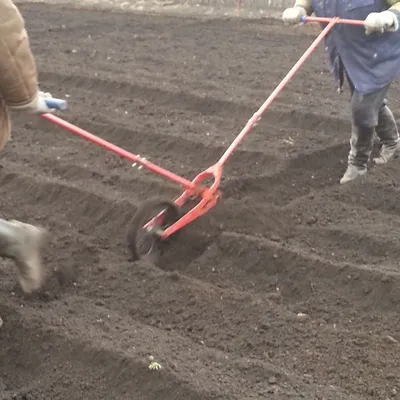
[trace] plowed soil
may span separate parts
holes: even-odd
[[[201,400],[293,399],[356,400],[399,398],[400,386],[400,298],[399,255],[400,217],[399,160],[371,169],[367,179],[345,187],[337,184],[345,169],[349,141],[348,92],[336,94],[322,46],[296,75],[227,164],[222,185],[224,197],[218,206],[184,231],[157,265],[131,261],[125,241],[126,229],[139,204],[154,196],[177,197],[182,189],[155,175],[132,167],[131,163],[39,118],[14,116],[13,137],[2,154],[0,177],[1,217],[43,225],[53,233],[44,257],[50,277],[42,293],[25,297],[16,284],[14,266],[6,261],[1,269],[0,314],[5,322],[0,331],[0,399],[38,399],[114,399]],[[319,32],[316,26],[289,29],[271,20],[224,20],[140,15],[71,9],[44,5],[22,5],[40,72],[41,87],[55,96],[68,98],[70,107],[62,118],[190,179],[214,163]],[[396,84],[389,92],[394,113],[399,104],[400,92]],[[163,366],[160,371],[149,371],[149,354]]]

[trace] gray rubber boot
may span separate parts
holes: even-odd
[[[367,164],[371,155],[373,146],[373,139],[375,131],[374,128],[366,127],[359,127],[353,126],[350,142],[350,151],[348,157],[348,166],[346,171],[340,181],[340,184],[344,184],[354,180],[361,176],[365,175],[367,172]]]
[[[378,125],[376,128],[376,133],[379,138],[382,145],[380,152],[379,157],[373,159],[375,164],[384,164],[394,157],[394,156],[400,148],[399,134],[397,126],[396,121],[390,109],[386,105],[380,109],[379,114],[379,120]]]
[[[29,293],[36,291],[40,288],[44,281],[45,276],[43,266],[41,262],[40,251],[45,239],[47,235],[47,231],[38,227],[17,221],[8,221],[0,219],[0,256],[14,260],[18,269],[18,279],[23,291]]]
[[[348,165],[347,169],[340,181],[340,184],[344,184],[352,181],[356,179],[361,176],[365,175],[367,173],[367,169],[366,168],[362,168],[352,165]]]

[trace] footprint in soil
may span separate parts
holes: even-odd
[[[77,268],[75,268],[71,266],[65,266],[61,268],[56,268],[54,271],[54,276],[56,277],[57,281],[61,288],[64,288],[71,285],[76,281],[78,273],[76,269]]]
[[[77,279],[77,273],[76,269],[70,266],[61,268],[57,268],[52,271],[48,271],[47,274],[46,280],[42,288],[35,293],[29,294],[24,293],[18,283],[16,283],[13,289],[14,293],[22,297],[26,298],[39,300],[45,302],[50,302],[59,299],[63,291],[67,288],[73,286],[73,284]]]

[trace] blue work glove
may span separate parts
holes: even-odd
[[[25,112],[29,114],[38,114],[51,113],[56,110],[48,108],[46,103],[46,99],[52,98],[52,94],[39,91],[38,92],[34,99],[30,103],[19,106],[9,106],[10,110],[20,112]]]

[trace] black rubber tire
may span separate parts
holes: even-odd
[[[140,206],[138,208],[132,220],[128,229],[127,236],[128,247],[131,253],[132,261],[136,261],[144,259],[154,262],[158,261],[168,243],[168,240],[161,240],[156,234],[145,232],[142,227],[150,220],[156,216],[161,209],[165,209],[163,224],[161,229],[165,229],[181,218],[182,214],[181,208],[171,200],[156,198],[147,201]],[[146,235],[151,236],[152,243],[152,247],[150,251],[144,255],[141,254],[138,248],[138,235],[141,230]],[[172,235],[175,237],[179,231]]]

